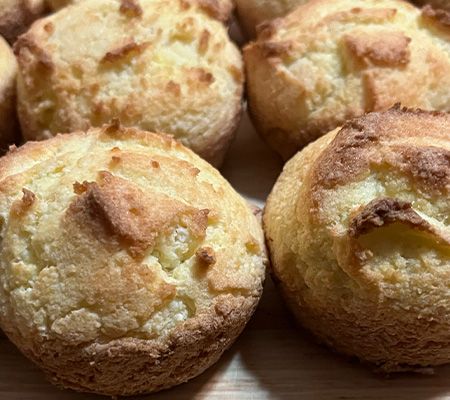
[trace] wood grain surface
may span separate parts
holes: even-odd
[[[242,335],[231,349],[227,351],[220,361],[201,376],[186,384],[158,394],[138,397],[137,399],[160,400],[205,399],[218,400],[250,400],[271,399],[278,400],[311,399],[372,399],[413,400],[450,399],[450,367],[444,367],[436,370],[434,375],[405,374],[387,378],[374,374],[371,370],[355,361],[341,357],[318,345],[306,334],[296,327],[289,314],[285,309],[271,281],[268,277],[263,298],[255,315]],[[240,131],[223,169],[223,173],[236,189],[253,202],[262,205],[280,170],[280,161],[255,135],[247,118],[244,118]],[[48,383],[41,372],[18,352],[4,337],[0,335],[0,400],[95,400],[103,397],[59,390]]]

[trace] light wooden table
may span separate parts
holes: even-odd
[[[387,379],[377,376],[364,366],[340,357],[317,345],[294,324],[268,277],[263,298],[255,315],[240,338],[218,363],[197,379],[171,390],[154,395],[140,397],[140,399],[159,400],[206,399],[217,400],[249,400],[272,399],[276,400],[305,399],[330,399],[415,400],[450,399],[450,367],[439,368],[433,376],[402,375]],[[224,174],[238,191],[254,202],[262,205],[279,172],[280,166],[279,161],[255,135],[246,117],[223,170]],[[47,383],[39,370],[19,353],[4,337],[0,337],[0,400],[94,400],[102,397],[60,390]]]

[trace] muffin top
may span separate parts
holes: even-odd
[[[30,343],[44,339],[61,341],[74,345],[95,341],[100,343],[122,338],[159,339],[176,330],[182,333],[188,321],[213,324],[215,316],[225,312],[237,298],[258,298],[261,292],[266,258],[262,230],[259,223],[247,204],[212,167],[183,146],[169,138],[113,125],[57,137],[44,142],[30,142],[0,159],[0,206],[2,243],[0,261],[0,315],[2,327],[11,337]]]
[[[377,309],[378,316],[383,315],[383,307],[399,312],[398,319],[416,319],[417,314],[448,325],[448,275],[450,271],[450,118],[448,114],[401,109],[397,107],[386,112],[372,113],[349,122],[310,145],[288,162],[269,199],[265,214],[265,223],[274,267],[280,276],[290,276],[287,286],[303,290],[308,300],[320,307],[328,304],[362,316],[369,310]]]
[[[390,0],[313,0],[283,18],[266,25],[256,41],[245,49],[249,87],[250,106],[258,126],[275,148],[286,157],[293,155],[295,150],[340,125],[348,119],[370,111],[385,110],[400,101],[402,105],[432,110],[450,110],[450,53],[449,28],[444,12],[437,12],[427,6],[422,11],[404,1]]]
[[[222,157],[223,149],[229,141],[239,119],[243,86],[242,62],[240,52],[229,38],[225,26],[219,21],[228,18],[231,7],[226,7],[227,2],[192,0],[90,0],[77,3],[37,22],[18,42],[15,48],[19,62],[19,115],[25,138],[42,139],[60,133],[102,125],[117,117],[123,125],[136,127],[145,130],[171,134],[205,158],[213,162]]]

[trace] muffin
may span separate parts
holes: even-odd
[[[269,198],[264,214],[264,225],[275,279],[288,305],[303,326],[314,333],[322,341],[338,351],[370,363],[387,372],[413,370],[436,366],[450,361],[450,331],[448,278],[450,270],[450,114],[404,109],[398,107],[387,111],[371,113],[353,120],[324,136],[301,151],[287,163]]]
[[[310,0],[235,0],[240,22],[242,25],[246,33],[251,37],[255,36],[257,26],[266,21],[269,21],[278,17],[284,16],[300,5],[307,3]]]
[[[18,138],[18,127],[16,113],[16,86],[17,64],[13,53],[11,49],[4,39],[0,35],[0,154],[4,154],[10,144],[14,143]]]
[[[218,20],[229,17],[216,2],[192,0],[141,0],[137,1],[103,0],[91,0],[77,3],[37,22],[16,44],[15,49],[19,63],[18,93],[19,117],[25,138],[41,140],[62,132],[87,129],[91,126],[98,127],[118,117],[124,126],[136,127],[148,131],[163,132],[174,136],[201,156],[216,165],[220,165],[239,121],[242,108],[243,80],[243,67],[240,52],[229,38],[225,26]]]
[[[254,311],[262,291],[266,259],[262,229],[259,222],[247,204],[214,168],[171,138],[113,125],[68,135],[61,135],[43,142],[30,142],[0,159],[0,214],[2,218],[0,270],[0,326],[22,352],[41,367],[55,384],[76,390],[109,395],[132,395],[160,390],[189,380],[213,364],[238,336]]]
[[[43,15],[45,8],[45,4],[44,0],[0,0],[0,34],[7,39],[10,43],[14,42],[18,35],[25,31],[33,21]]]
[[[266,26],[256,41],[245,48],[244,55],[247,73],[250,111],[257,129],[270,145],[286,159],[307,144],[352,118],[368,112],[386,110],[399,101],[405,106],[444,111],[450,110],[450,53],[446,50],[450,45],[450,27],[443,18],[429,7],[421,10],[406,2],[394,0],[314,0],[300,7],[283,19],[276,20]]]

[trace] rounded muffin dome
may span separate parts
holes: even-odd
[[[346,123],[341,130],[337,129],[311,144],[287,163],[269,198],[264,215],[265,230],[273,267],[273,274],[288,304],[301,323],[325,343],[343,353],[356,356],[387,371],[413,370],[450,362],[449,276],[450,272],[450,115],[395,108],[385,112],[372,113]]]
[[[16,113],[16,88],[17,62],[11,49],[5,40],[0,35],[0,154],[4,154],[10,144],[14,143],[18,138],[18,127]]]
[[[269,21],[275,18],[284,16],[297,7],[308,2],[310,0],[235,0],[236,5],[239,16],[239,19],[245,30],[251,37],[255,35],[257,26],[266,21]]]
[[[59,133],[87,129],[91,126],[100,126],[118,117],[123,125],[150,131],[171,134],[204,158],[217,165],[221,163],[241,116],[243,85],[243,67],[240,52],[229,38],[225,27],[218,19],[227,19],[229,10],[212,1],[188,0],[90,0],[79,2],[37,22],[17,43],[15,48],[19,63],[18,95],[19,99],[19,116],[24,136],[28,139],[44,139]]]
[[[403,1],[391,0],[313,0],[293,11],[283,19],[275,20],[260,33],[257,41],[247,46],[244,51],[247,72],[249,105],[252,116],[258,130],[272,147],[286,159],[295,154],[297,150],[351,118],[373,111],[386,110],[399,101],[405,106],[442,111],[450,111],[450,39],[450,28],[445,19],[428,7],[421,10]]]
[[[46,9],[45,0],[0,0],[0,35],[4,36],[11,44],[16,40],[17,36],[25,31],[33,21],[42,16]]]
[[[215,362],[237,337],[254,311],[262,291],[266,259],[262,229],[259,222],[243,198],[239,196],[214,168],[177,142],[166,137],[111,125],[69,135],[61,135],[43,142],[30,142],[0,159],[0,214],[1,218],[0,281],[0,326],[21,351],[45,371],[53,383],[78,390],[110,395],[132,395],[160,390],[186,381],[198,375]]]

